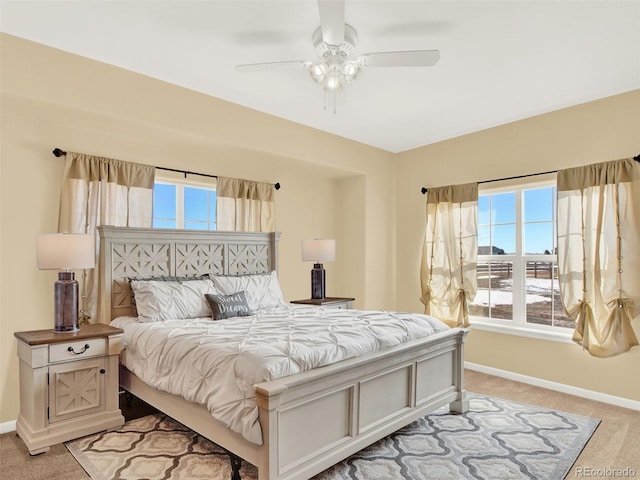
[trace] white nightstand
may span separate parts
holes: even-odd
[[[289,303],[296,304],[302,304],[320,306],[327,308],[346,309],[352,309],[353,307],[354,298],[331,297],[327,297],[322,299],[316,299],[294,300]]]
[[[103,324],[83,325],[78,332],[55,333],[51,330],[16,332],[20,382],[20,412],[16,426],[17,432],[26,445],[31,455],[46,452],[52,445],[123,425],[124,421],[118,402],[118,357],[121,349],[120,342],[122,330]]]

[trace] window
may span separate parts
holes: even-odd
[[[210,184],[200,184],[193,182],[180,182],[172,180],[157,179],[154,185],[153,200],[153,228],[169,228],[203,230],[216,230],[216,193],[215,186]]]
[[[560,299],[556,251],[556,192],[555,181],[532,185],[480,191],[478,202],[478,265],[477,269],[478,291],[470,307],[471,315],[490,320],[494,323],[539,329],[574,328],[574,322],[564,315]]]

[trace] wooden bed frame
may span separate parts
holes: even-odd
[[[468,401],[463,384],[463,346],[468,330],[454,329],[432,336],[309,371],[256,385],[255,389],[263,438],[263,445],[251,443],[213,418],[205,407],[148,386],[121,365],[120,383],[123,388],[237,456],[258,467],[259,480],[288,479],[307,479],[404,426],[446,404],[452,412],[460,413],[468,410]],[[277,269],[278,233],[205,232],[178,230],[100,227],[100,277],[99,318],[105,323],[118,316],[133,314],[129,278],[169,275],[186,276],[208,274],[236,275],[269,272]]]

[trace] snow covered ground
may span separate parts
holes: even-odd
[[[513,303],[511,291],[499,291],[493,290],[491,293],[491,305],[510,305]],[[489,306],[489,289],[478,289],[475,297],[471,305]],[[551,298],[535,294],[526,294],[526,303],[528,304],[544,302],[551,302]]]
[[[547,303],[551,302],[550,292],[551,284],[551,279],[546,279],[526,278],[526,304],[539,303]],[[506,279],[501,282],[501,289],[492,289],[491,294],[491,305],[510,305],[513,303],[512,294],[512,279]],[[488,289],[479,288],[471,305],[486,306],[490,306]],[[553,280],[553,294],[559,294],[559,289],[557,280]],[[545,293],[547,296],[540,295]]]

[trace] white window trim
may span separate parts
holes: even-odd
[[[474,329],[504,334],[522,336],[536,339],[553,341],[563,343],[574,343],[571,339],[573,334],[573,330],[566,328],[535,324],[514,324],[513,321],[482,317],[470,316],[470,326],[472,330]]]
[[[526,293],[522,284],[523,280],[522,269],[526,261],[547,260],[557,261],[557,255],[526,255],[522,254],[518,259],[516,255],[500,255],[499,259],[512,262],[513,266],[513,308],[514,316],[513,320],[474,316],[470,316],[471,329],[475,329],[504,334],[520,336],[563,343],[572,343],[573,330],[565,327],[557,327],[526,322],[526,318],[515,318],[516,314],[520,315],[525,312]],[[529,181],[515,180],[496,182],[479,186],[478,195],[502,193],[515,190],[523,190],[548,186],[555,183],[556,174],[545,174]],[[516,227],[522,225],[521,195],[516,195]],[[516,228],[516,251],[522,251],[522,228]],[[478,261],[496,260],[496,256],[486,255],[478,255]]]

